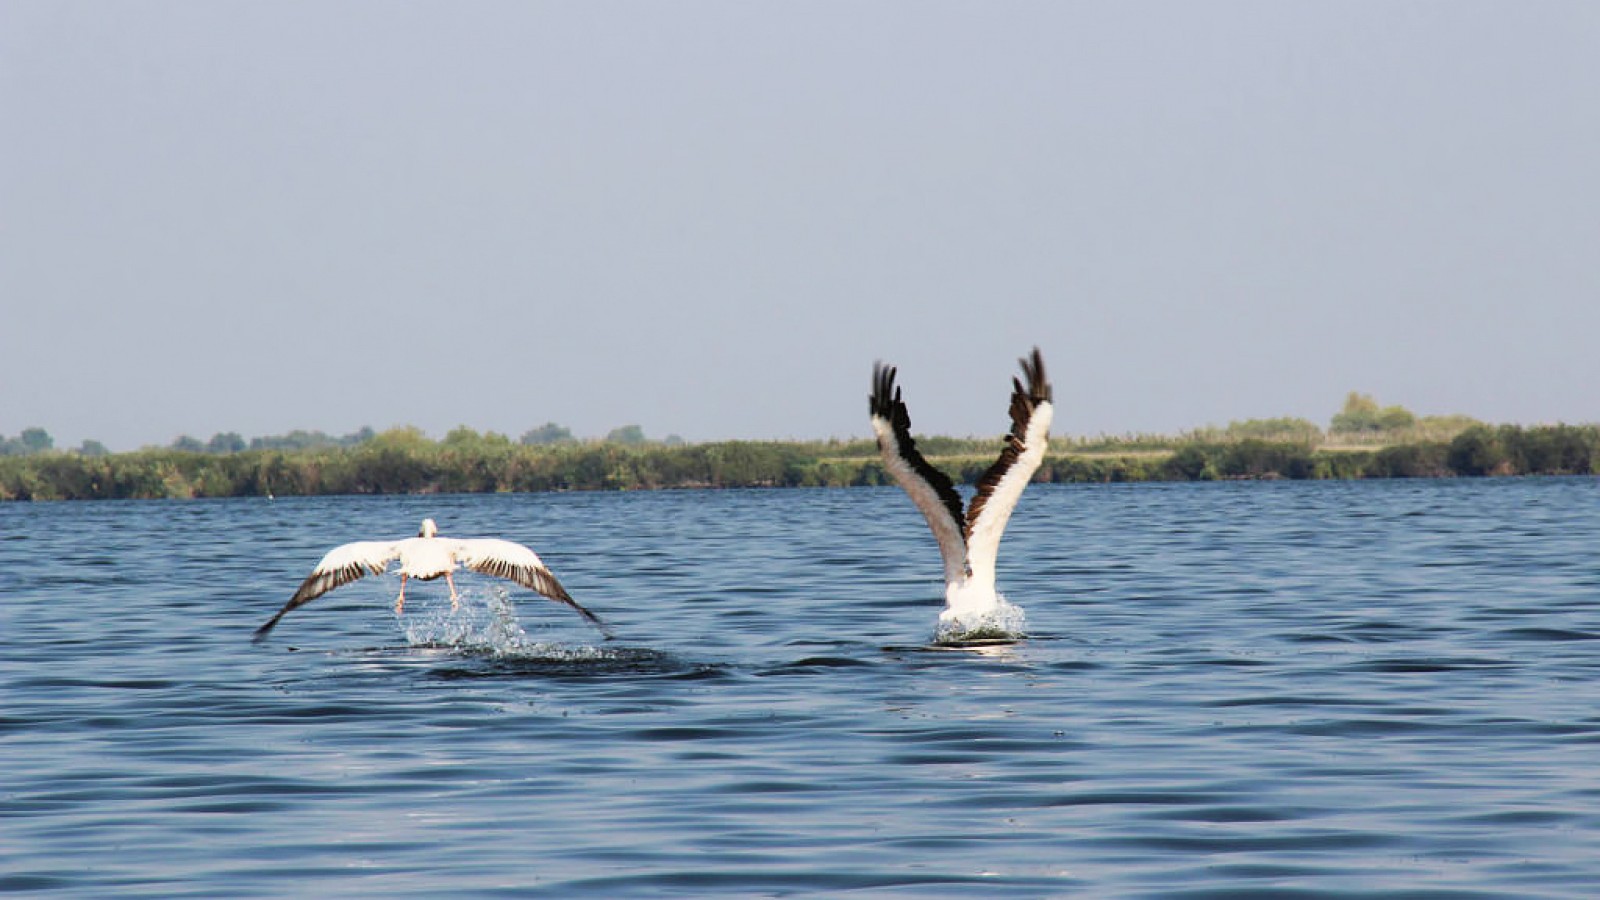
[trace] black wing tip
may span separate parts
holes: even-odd
[[[870,403],[872,416],[885,419],[894,435],[898,456],[930,486],[957,523],[963,520],[963,502],[950,477],[927,461],[916,447],[916,442],[910,431],[911,425],[908,409],[903,401],[900,387],[895,384],[897,368],[878,361],[874,363],[874,383]],[[889,453],[880,437],[879,446],[881,451]]]
[[[268,635],[287,614],[319,597],[344,583],[336,580],[330,585],[325,583],[329,577],[337,579],[338,572],[313,572],[301,585],[291,599],[270,619],[253,633],[252,642],[258,644],[264,641]],[[362,573],[357,568],[355,576],[346,581],[361,577]]]
[[[595,614],[568,596],[561,601],[579,613],[582,618],[598,630],[603,636],[606,641],[614,640],[616,636],[612,627]]]
[[[615,639],[615,634],[611,627],[598,616],[575,600],[549,569],[544,569],[529,579],[531,583],[525,585],[553,601],[567,606],[576,612],[587,622],[599,630],[607,641]]]
[[[909,438],[910,420],[908,411],[903,401],[902,391],[896,383],[897,367],[885,364],[880,361],[874,363],[873,393],[869,396],[869,410],[871,415],[887,421],[892,429],[904,440]]]
[[[254,631],[252,638],[252,644],[258,644],[264,642],[279,620],[279,617],[275,617]]]
[[[1001,454],[977,481],[973,497],[968,507],[964,530],[964,535],[970,539],[972,529],[987,505],[995,489],[1026,448],[1024,441],[1028,425],[1035,410],[1040,403],[1052,402],[1052,388],[1047,378],[1040,350],[1036,345],[1029,356],[1019,359],[1027,385],[1014,375],[1010,412],[1013,429],[1004,436]]]
[[[873,370],[873,391],[869,398],[869,409],[871,414],[892,421],[894,417],[894,410],[899,404],[899,392],[895,385],[897,370],[895,366],[885,364],[875,360]]]
[[[1020,358],[1019,362],[1027,382],[1026,394],[1034,403],[1045,402],[1053,402],[1053,388],[1049,381],[1040,349],[1035,345],[1028,357]],[[1023,392],[1022,385],[1014,377],[1014,385],[1019,393]]]

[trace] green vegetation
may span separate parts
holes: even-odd
[[[436,442],[414,427],[376,433],[368,427],[340,438],[304,431],[247,441],[232,432],[205,441],[181,436],[168,447],[113,454],[97,441],[85,441],[78,450],[58,450],[44,429],[28,428],[16,438],[0,438],[0,500],[209,497],[867,485],[888,484],[873,440],[686,443],[675,435],[659,441],[648,438],[637,424],[615,428],[602,440],[580,440],[552,421],[517,439],[460,426]],[[1068,483],[1264,479],[1303,479],[1600,474],[1600,426],[1489,426],[1464,416],[1419,418],[1400,407],[1380,407],[1370,396],[1352,393],[1326,433],[1309,420],[1294,418],[1253,419],[1172,436],[1142,435],[1055,438],[1035,480]],[[918,445],[930,461],[961,483],[974,484],[1001,450],[1001,439],[924,436]]]
[[[255,449],[223,454],[168,448],[98,456],[56,451],[0,458],[0,500],[227,497],[278,495],[367,494],[870,485],[889,483],[871,441],[667,443],[624,444],[597,442],[530,445],[460,427],[436,443],[415,429],[392,429],[358,445],[294,451]],[[1179,440],[1154,450],[1147,439],[1056,442],[1036,477],[1045,482],[1119,482],[1246,479],[1322,479],[1600,473],[1600,426],[1488,427],[1480,424],[1449,440],[1353,449],[1256,438],[1224,441]],[[928,438],[922,442],[933,462],[961,483],[974,483],[998,452],[999,441]]]
[[[0,435],[0,456],[23,456],[49,452],[53,447],[53,438],[43,429],[35,427],[24,429],[17,438],[6,438]]]
[[[521,436],[520,443],[527,445],[542,445],[576,443],[577,440],[569,429],[553,422],[549,422],[544,425],[528,431]]]
[[[332,437],[320,431],[311,431],[295,430],[286,435],[251,439],[249,446],[250,450],[301,450],[356,446],[372,439],[375,433],[370,427],[365,427],[357,431],[342,437]],[[225,435],[218,435],[213,437],[211,444],[216,444],[227,439]]]
[[[648,442],[641,427],[634,424],[619,427],[611,430],[603,440],[607,443],[621,444],[627,446],[642,446]]]
[[[1348,395],[1342,411],[1333,416],[1330,429],[1334,433],[1378,433],[1405,429],[1416,425],[1416,416],[1401,406],[1380,407],[1370,395],[1352,392]]]
[[[1398,405],[1382,407],[1369,395],[1353,392],[1348,395],[1343,409],[1333,416],[1327,436],[1329,443],[1343,445],[1377,446],[1398,444],[1448,442],[1464,431],[1476,427],[1483,427],[1484,423],[1464,415],[1418,416]]]

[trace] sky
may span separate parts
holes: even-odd
[[[65,448],[93,438],[118,451],[194,437],[417,426],[436,439],[458,425],[515,436],[550,420],[592,437],[626,424],[692,441],[868,436],[866,396],[874,360],[896,364],[917,433],[1002,434],[1016,359],[1038,344],[1055,385],[1057,434],[1169,433],[1250,418],[1300,416],[1325,425],[1351,390],[1416,412],[1525,423],[1600,421],[1600,6],[1589,2],[613,2],[0,2],[0,437],[42,426]]]

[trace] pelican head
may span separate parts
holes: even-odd
[[[426,518],[422,521],[419,533],[419,537],[426,538],[430,538],[436,535],[438,531],[436,524],[432,518]]]

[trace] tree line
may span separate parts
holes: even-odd
[[[381,432],[357,443],[294,449],[259,447],[223,453],[168,447],[98,456],[58,451],[0,457],[0,501],[596,490],[880,485],[890,483],[872,441],[665,443],[574,442],[526,443],[462,428],[435,442],[411,427]],[[1374,448],[1326,446],[1303,440],[1186,438],[1152,449],[1145,438],[1056,441],[1035,477],[1037,481],[1071,483],[1261,479],[1336,479],[1521,475],[1588,475],[1600,472],[1600,426],[1492,426],[1477,424],[1447,440],[1422,440]],[[959,483],[974,484],[998,454],[1000,440],[934,437],[918,439],[925,456]]]
[[[357,446],[373,439],[377,433],[369,426],[343,436],[332,436],[320,431],[293,430],[287,434],[246,439],[236,432],[218,432],[207,441],[185,434],[175,438],[165,449],[219,455],[243,452],[247,450],[285,450],[294,451]],[[44,428],[32,427],[23,430],[16,438],[0,437],[0,456],[27,456],[55,451],[54,440]],[[542,446],[582,443],[569,428],[550,422],[524,433],[518,441],[523,445]],[[637,424],[618,426],[607,433],[599,442],[636,446],[654,443],[675,446],[687,443],[674,433],[659,441],[652,441]],[[69,451],[84,456],[106,456],[111,452],[98,440],[84,440],[79,448]],[[463,428],[456,431],[475,436],[477,432]],[[489,437],[499,437],[490,432]]]

